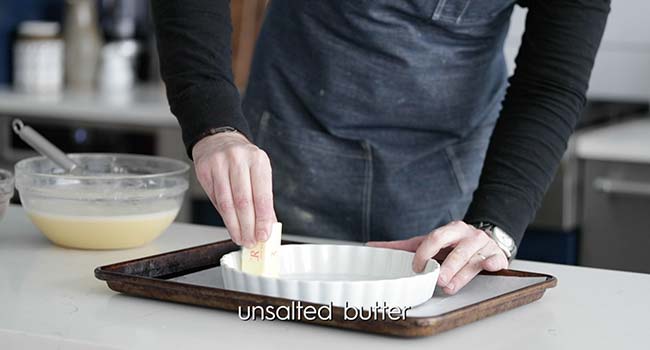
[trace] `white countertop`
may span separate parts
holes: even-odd
[[[236,313],[125,296],[109,290],[105,283],[94,278],[94,267],[206,243],[226,238],[226,231],[217,228],[176,223],[157,240],[145,247],[131,250],[101,252],[72,250],[57,247],[49,243],[28,220],[21,207],[11,206],[0,226],[0,349],[95,349],[124,348],[163,349],[206,348],[233,349],[237,347],[263,349],[394,349],[402,345],[424,349],[598,349],[639,348],[648,346],[648,312],[650,308],[650,275],[520,261],[513,262],[513,268],[552,274],[558,277],[560,283],[537,302],[431,337],[412,339],[400,339],[290,322],[240,321]]]
[[[640,118],[580,132],[575,135],[576,154],[578,158],[594,160],[617,161],[639,163],[650,163],[650,116],[645,116]]]
[[[132,90],[123,94],[113,94],[97,92],[78,92],[66,91],[58,96],[42,96],[18,92],[6,87],[0,88],[0,115],[5,115],[13,117],[26,116],[64,120],[106,123],[139,126],[178,127],[177,121],[171,113],[161,84],[153,85],[137,86]]]

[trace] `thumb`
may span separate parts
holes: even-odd
[[[403,250],[413,252],[415,252],[420,244],[426,236],[417,236],[406,240],[388,241],[371,241],[366,243],[367,246],[373,247],[394,249]]]

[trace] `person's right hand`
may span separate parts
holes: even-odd
[[[272,223],[277,221],[273,205],[271,165],[267,154],[249,141],[244,135],[237,132],[226,132],[204,137],[191,149],[198,180],[222,218],[234,243],[250,248],[260,241],[266,241],[269,237]]]

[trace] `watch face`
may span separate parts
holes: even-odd
[[[493,232],[496,240],[498,241],[510,249],[511,249],[515,246],[514,241],[511,237],[498,227],[494,227]]]

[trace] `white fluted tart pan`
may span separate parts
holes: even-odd
[[[373,307],[377,304],[400,307],[412,307],[428,301],[434,293],[440,266],[435,260],[430,260],[422,273],[413,273],[412,268],[414,253],[398,250],[360,246],[306,244],[282,245],[280,251],[280,276],[276,278],[257,276],[241,272],[241,251],[232,252],[221,257],[222,276],[227,289],[250,293],[284,298],[337,306]]]

